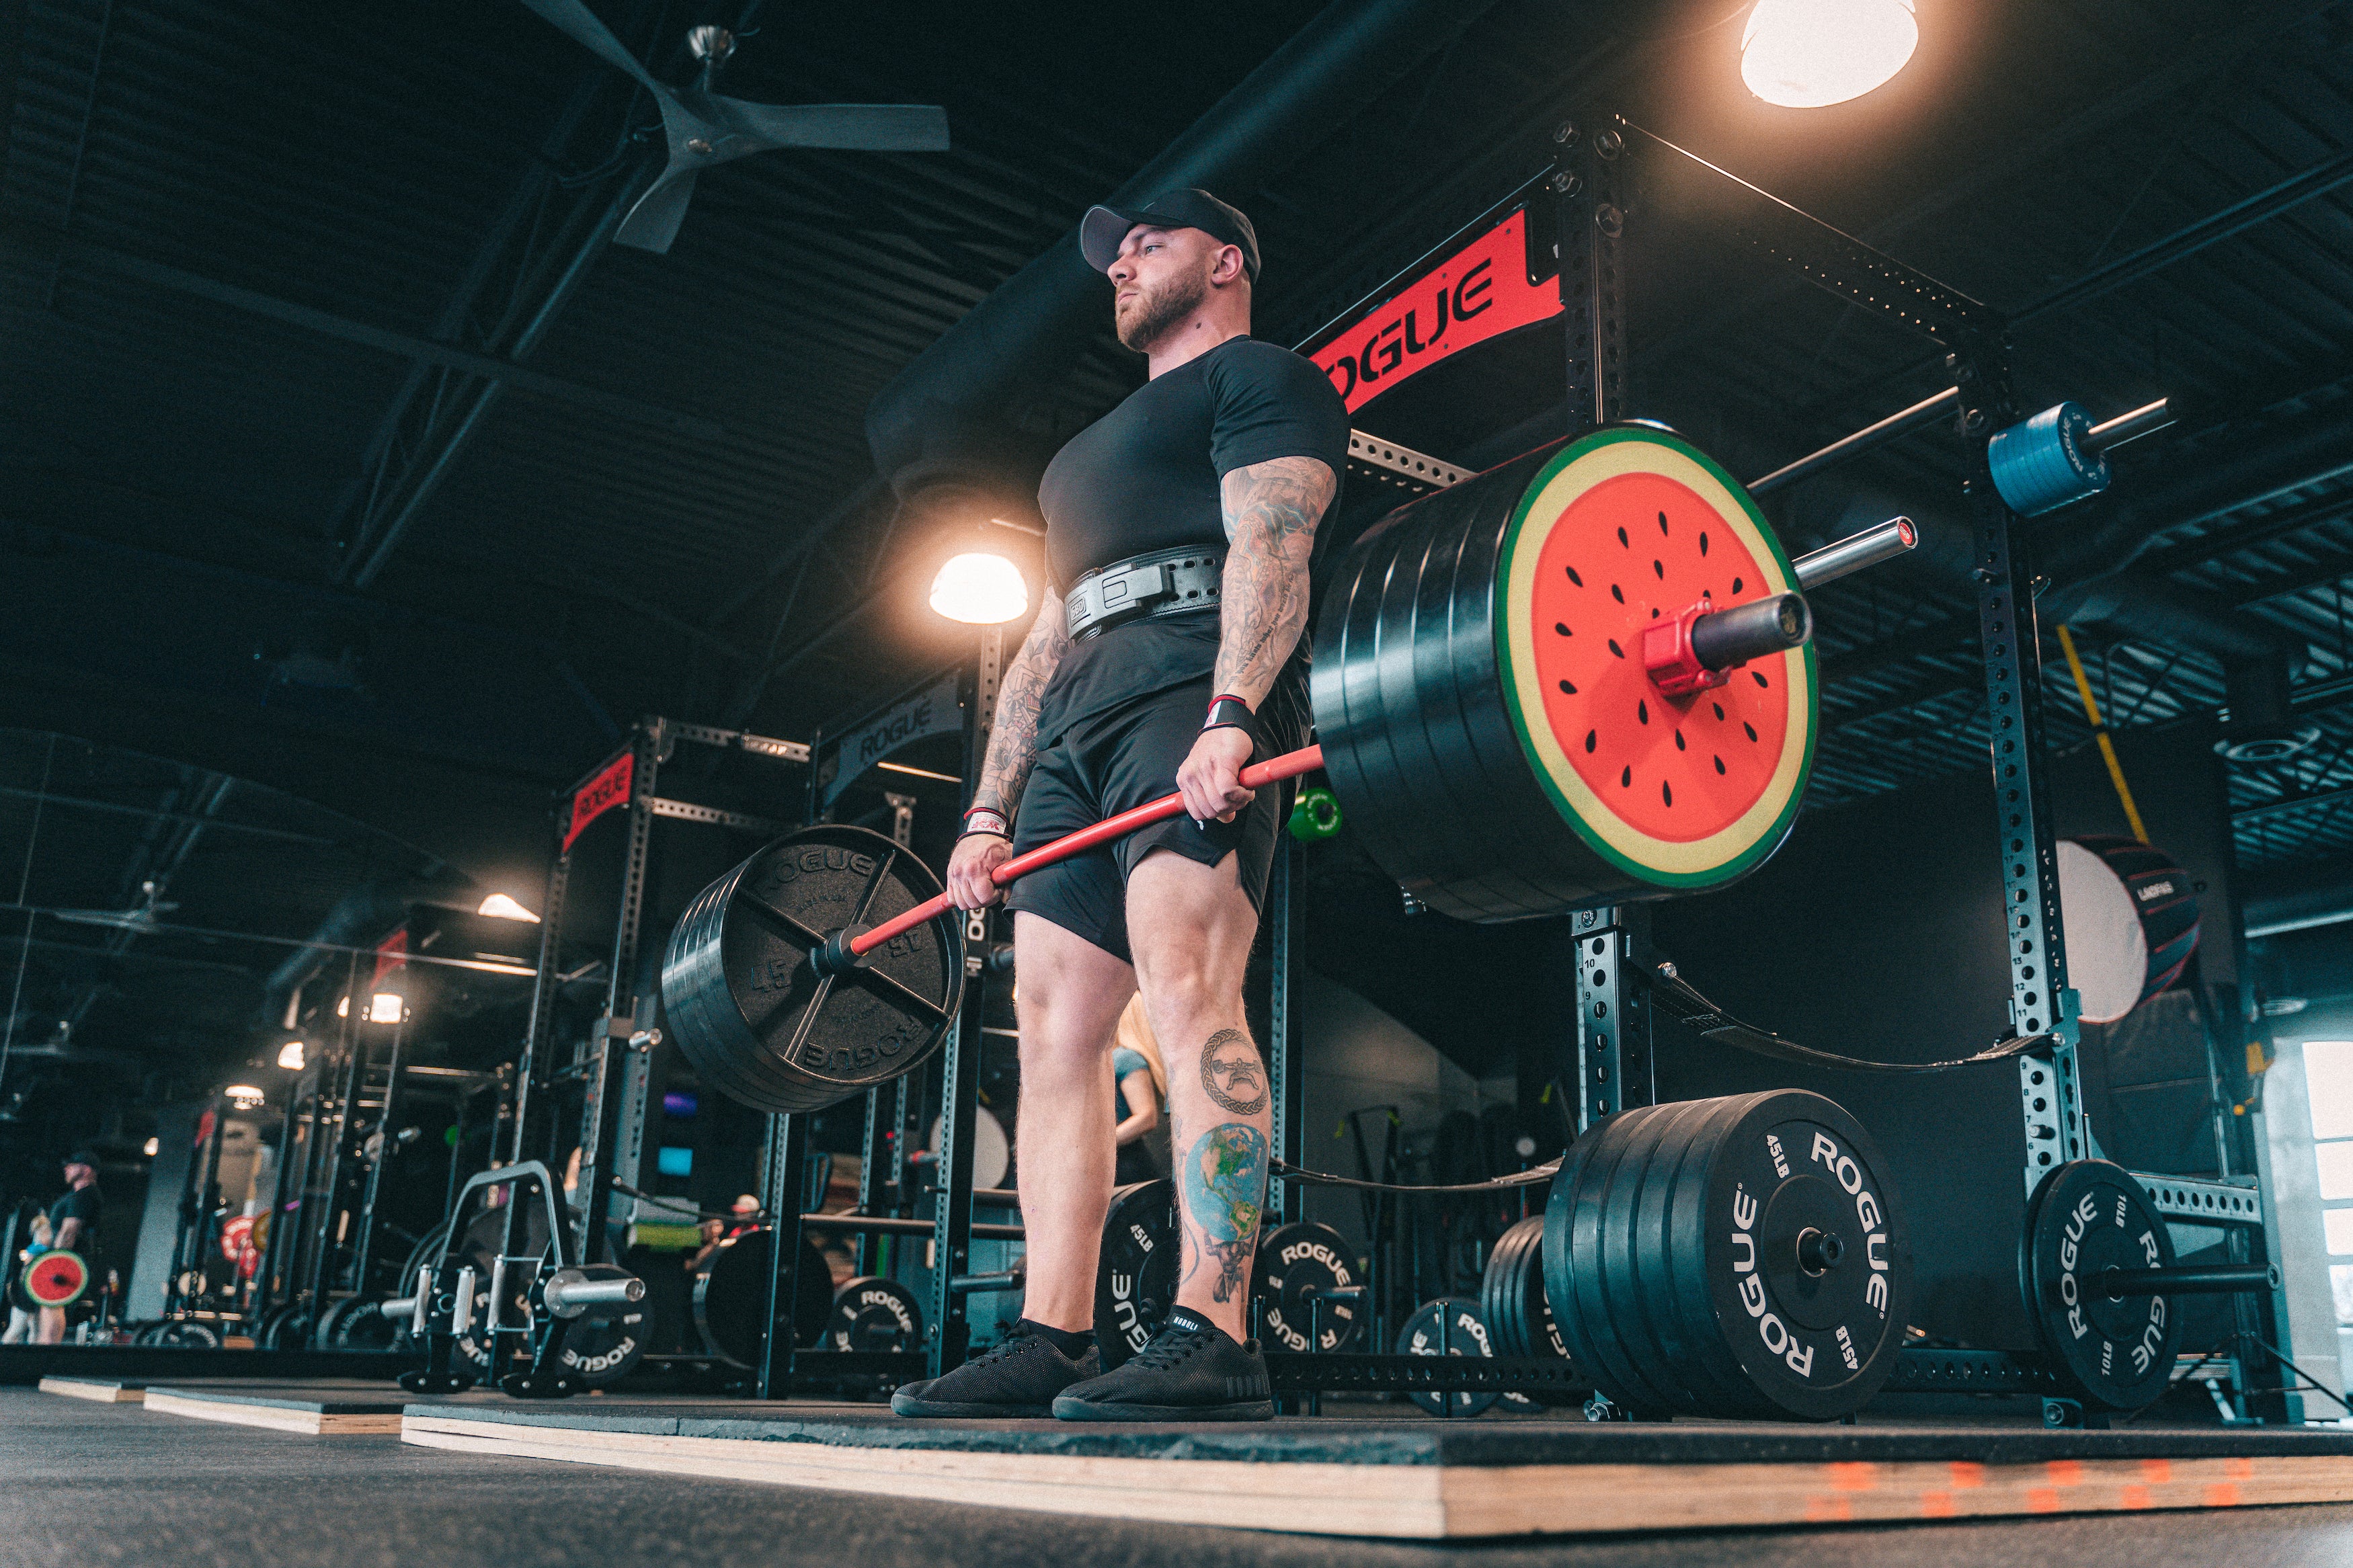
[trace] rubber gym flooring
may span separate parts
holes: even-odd
[[[1947,1567],[2197,1568],[2353,1563],[2353,1504],[2017,1521],[1620,1538],[1602,1542],[1424,1546],[1082,1520],[502,1458],[491,1460],[406,1447],[394,1436],[321,1439],[178,1420],[12,1387],[0,1389],[0,1480],[6,1496],[0,1566],[122,1564],[180,1568],[566,1568],[687,1563],[707,1568],[813,1563],[870,1568],[967,1563],[1208,1568],[1249,1564],[1393,1568],[1465,1559],[1485,1568],[1805,1563],[1812,1568],[1914,1563]]]

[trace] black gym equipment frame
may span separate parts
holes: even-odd
[[[1553,127],[1554,162],[1302,342],[1302,353],[1327,349],[1500,219],[1524,213],[1532,283],[1544,258],[1535,253],[1547,226],[1560,301],[1570,437],[1629,416],[1624,261],[1630,165],[1639,154],[1668,157],[1712,174],[1739,207],[1732,227],[1741,242],[1811,283],[1936,344],[1952,386],[1763,477],[1756,488],[1778,489],[1933,422],[1945,422],[1962,441],[1969,468],[1962,488],[1977,526],[1976,581],[2001,859],[2012,1032],[2032,1042],[2018,1053],[2026,1195],[2059,1163],[2100,1156],[2081,1100],[2077,1000],[2068,984],[2042,720],[2042,672],[2034,597],[2039,586],[2026,529],[1991,482],[1990,438],[2021,419],[2010,388],[2009,325],[2001,312],[1882,252],[1616,113],[1567,119]],[[1646,908],[1623,904],[1575,912],[1577,1028],[1562,1049],[1574,1136],[1607,1115],[1656,1102],[1649,983],[1657,967]],[[2169,1220],[2225,1228],[2233,1266],[2279,1256],[2274,1200],[2256,1177],[2227,1173],[2214,1178],[2136,1173],[2157,1212]],[[2077,1424],[2087,1418],[2031,1357],[1996,1350],[1905,1350],[1888,1390],[2042,1394],[2047,1423]],[[2302,1401],[2281,1382],[2276,1358],[2242,1355],[2249,1342],[2285,1342],[2284,1291],[2236,1298],[2239,1335],[2227,1356],[2233,1393],[2226,1419],[2302,1421]],[[1297,1070],[1287,986],[1298,921],[1291,890],[1298,847],[1286,843],[1276,870],[1273,1064],[1278,1155],[1297,1163],[1292,1078]],[[1470,477],[1441,459],[1352,432],[1350,465],[1415,498]],[[1352,1357],[1348,1387],[1396,1387],[1371,1363],[1412,1358]],[[1312,1368],[1283,1368],[1278,1387],[1313,1386]],[[1269,1214],[1295,1218],[1296,1194],[1270,1200]]]

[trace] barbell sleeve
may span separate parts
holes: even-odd
[[[413,1305],[411,1326],[412,1337],[421,1342],[427,1331],[433,1296],[434,1269],[432,1264],[420,1265]]]
[[[953,1276],[949,1283],[949,1293],[959,1296],[1015,1290],[1024,1288],[1023,1271],[1009,1269],[999,1272]]]
[[[1811,635],[1810,609],[1802,595],[1788,592],[1700,616],[1691,624],[1691,647],[1702,665],[1710,670],[1722,670],[1744,662],[1802,646]]]
[[[1746,487],[1751,495],[1760,496],[1796,482],[1841,460],[1884,443],[1959,408],[1959,389],[1948,388],[1754,480]]]
[[[456,1297],[453,1308],[450,1333],[462,1338],[472,1328],[474,1312],[474,1287],[479,1275],[470,1265],[459,1269],[456,1281]]]
[[[549,1311],[561,1320],[577,1318],[594,1307],[626,1306],[644,1300],[645,1281],[634,1276],[594,1280],[576,1269],[557,1270],[543,1288],[543,1300]]]
[[[1799,557],[1791,565],[1800,586],[1809,591],[1907,552],[1917,544],[1917,529],[1909,516],[1897,516]]]
[[[2085,444],[2096,452],[2103,452],[2139,437],[2176,423],[2168,397],[2159,399],[2091,427],[2085,437]]]
[[[2094,1293],[2113,1300],[2129,1296],[2238,1293],[2276,1289],[2279,1282],[2276,1267],[2265,1265],[2215,1265],[2134,1269],[2108,1268],[2092,1278]]]
[[[994,885],[1003,888],[1033,871],[1178,814],[1184,809],[1182,794],[1172,794],[1076,831],[1000,864],[990,874]],[[846,939],[839,931],[810,956],[819,973],[839,973],[890,940],[942,914],[952,907],[945,894],[938,895],[862,933]],[[1253,790],[1314,771],[1324,764],[1321,746],[1312,745],[1241,769],[1240,784]]]

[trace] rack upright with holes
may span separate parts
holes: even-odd
[[[2030,536],[1994,479],[1994,437],[2021,423],[2010,393],[2007,327],[1998,312],[1615,115],[1597,115],[1555,127],[1553,163],[1305,340],[1304,352],[1366,331],[1358,358],[1369,373],[1381,335],[1366,328],[1448,258],[1472,254],[1464,241],[1523,212],[1533,284],[1545,259],[1556,267],[1570,436],[1628,417],[1624,249],[1636,151],[1704,170],[1737,206],[1736,237],[1803,279],[1932,342],[1944,353],[1949,388],[1753,482],[1761,495],[1936,421],[1947,421],[1967,458],[1964,491],[1977,527],[1975,575],[1997,805],[2012,1031],[2030,1042],[2016,1057],[2028,1194],[2060,1163],[2102,1157],[2080,1101],[2076,995],[2068,986],[2042,714],[2042,671]],[[1658,1098],[1651,1040],[1652,951],[1645,910],[1622,904],[1574,913],[1577,1023],[1560,1045],[1575,1131]],[[2223,1228],[2232,1263],[2259,1263],[2280,1256],[2276,1213],[2257,1176],[2230,1173],[2225,1145],[2223,1173],[2211,1178],[2134,1173],[2168,1223]],[[2285,1342],[2286,1297],[2276,1284],[2267,1297],[2237,1296],[2238,1335],[2227,1355],[2231,1394],[2215,1394],[2229,1421],[2301,1421],[2303,1402],[2279,1374],[2276,1355],[2250,1356],[2248,1347]],[[2032,1360],[1997,1351],[1905,1351],[1889,1389],[2049,1394],[2052,1381]],[[1439,459],[1358,432],[1351,437],[1351,472],[1412,499],[1465,478]],[[2161,402],[2101,427],[2120,440],[2167,417]],[[2045,1398],[2045,1420],[2063,1424],[2084,1419],[2071,1401]],[[1277,1035],[1275,1071],[1282,1081],[1286,1039]],[[1550,258],[1536,253],[1549,230]]]

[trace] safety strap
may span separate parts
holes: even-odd
[[[1672,963],[1659,963],[1651,987],[1653,1005],[1704,1037],[1758,1055],[1784,1061],[1837,1070],[1889,1074],[1923,1074],[2008,1060],[2053,1039],[2048,1033],[2006,1038],[1985,1050],[1967,1058],[1926,1063],[1889,1063],[1848,1057],[1809,1047],[1732,1016],[1683,980]]]

